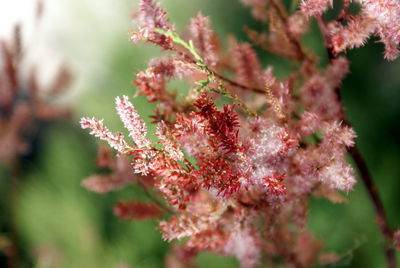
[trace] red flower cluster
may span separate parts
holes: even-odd
[[[140,6],[138,30],[132,33],[132,41],[145,40],[175,53],[152,61],[147,69],[138,73],[135,82],[139,94],[146,96],[148,101],[157,103],[153,117],[159,144],[154,144],[147,136],[146,125],[126,96],[116,99],[117,111],[132,140],[128,142],[121,133],[111,133],[99,119],[81,118],[82,128],[90,128],[92,134],[106,141],[122,155],[132,156],[133,172],[142,176],[152,177],[152,182],[144,188],[151,187],[167,201],[167,209],[157,202],[158,206],[173,215],[167,220],[159,221],[163,237],[169,241],[189,237],[180,250],[175,250],[174,264],[177,260],[187,265],[196,254],[205,250],[238,257],[243,267],[254,267],[260,262],[273,263],[279,256],[289,265],[297,267],[309,267],[317,262],[321,246],[305,228],[309,197],[313,195],[323,196],[336,202],[344,199],[337,191],[350,191],[355,183],[353,168],[345,161],[347,149],[354,146],[355,132],[343,120],[342,105],[337,95],[338,87],[348,71],[348,61],[343,57],[332,59],[325,71],[318,70],[315,56],[302,45],[301,36],[307,29],[308,16],[321,15],[326,9],[328,1],[302,1],[301,10],[289,15],[280,1],[248,0],[242,2],[251,7],[256,18],[270,23],[271,31],[267,34],[247,29],[250,39],[263,48],[299,63],[299,70],[282,80],[276,78],[271,67],[263,68],[251,45],[232,40],[226,52],[221,48],[208,18],[199,13],[190,22],[186,38],[182,39],[168,22],[165,11],[151,0],[142,0]],[[158,216],[154,206],[134,202],[129,204],[118,204],[115,212],[123,218],[145,219],[151,215]],[[182,78],[192,85],[187,98],[178,98],[177,93],[168,90],[168,80]],[[362,13],[371,15],[383,1],[362,1]],[[383,20],[380,16],[374,29],[383,35]],[[346,44],[343,48],[351,46],[355,40],[344,34]],[[336,53],[343,49],[336,43],[330,43]],[[335,40],[335,31],[327,37],[327,42]],[[233,71],[232,78],[221,75],[227,71]],[[217,103],[230,102],[220,107]],[[331,27],[321,22],[323,27]],[[122,184],[116,183],[116,189]]]

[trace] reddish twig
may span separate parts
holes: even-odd
[[[377,219],[377,224],[379,228],[381,233],[385,240],[384,249],[387,262],[388,268],[396,268],[395,250],[391,244],[393,232],[389,224],[381,198],[377,190],[377,188],[368,169],[367,165],[362,155],[356,146],[353,146],[348,152],[352,158],[356,166],[359,171],[361,180],[366,188],[369,197],[374,207],[375,212]],[[317,18],[322,33],[325,41],[325,45],[328,57],[330,62],[336,58],[336,54],[333,52],[333,48],[329,43],[328,37],[326,33],[327,26],[322,17]],[[343,123],[351,128],[351,124],[347,118],[344,110],[340,92],[340,87],[335,90],[338,99],[342,104],[342,111]]]
[[[271,6],[275,9],[276,13],[285,26],[285,34],[289,41],[294,47],[299,61],[308,61],[311,63],[315,62],[315,58],[314,58],[308,54],[300,41],[296,38],[287,30],[288,28],[288,15],[283,5],[279,2],[275,0],[270,0],[270,2]]]
[[[221,80],[222,80],[232,85],[233,86],[246,90],[248,90],[252,91],[256,93],[265,94],[266,92],[265,90],[257,88],[251,87],[249,87],[234,81],[219,74],[215,72],[214,71],[214,75]]]
[[[140,187],[144,192],[147,197],[152,201],[153,201],[156,206],[166,213],[174,215],[172,214],[176,213],[170,208],[166,206],[160,201],[155,197],[152,194],[149,190],[145,183],[139,178],[138,178],[137,182]]]
[[[396,268],[395,250],[391,244],[393,233],[389,225],[383,204],[380,197],[376,187],[369,172],[365,161],[362,156],[357,147],[353,147],[349,152],[355,163],[360,173],[360,176],[367,190],[369,196],[373,204],[377,218],[377,223],[379,228],[382,235],[385,239],[385,252],[387,263],[389,268]]]
[[[210,69],[215,77],[235,87],[241,88],[241,89],[250,91],[261,94],[265,94],[267,92],[264,90],[259,88],[251,87],[241,84],[224,76],[220,74],[214,70]],[[197,64],[196,60],[195,60],[189,55],[181,51],[177,50],[174,50],[178,53],[183,56],[190,62],[195,65]]]

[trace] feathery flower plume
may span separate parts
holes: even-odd
[[[173,30],[173,27],[169,24],[166,12],[155,1],[151,0],[140,0],[139,9],[138,19],[139,29],[136,31],[131,31],[131,35],[130,40],[136,43],[140,41],[148,41],[157,45],[158,45],[164,49],[171,49],[173,45],[171,38],[167,37],[166,35],[155,32],[155,29],[161,29],[166,31]]]
[[[126,142],[123,134],[121,133],[114,133],[110,132],[108,128],[103,124],[103,120],[101,120],[97,119],[93,117],[91,118],[82,118],[80,122],[81,127],[84,129],[90,128],[90,134],[101,139],[102,140],[106,141],[110,146],[119,152],[124,152],[128,146],[127,142]]]
[[[192,40],[196,48],[199,53],[203,58],[208,66],[213,67],[217,64],[218,58],[217,52],[218,46],[217,39],[215,33],[210,26],[210,22],[209,18],[204,16],[200,11],[195,17],[191,19],[188,27],[190,34],[188,37],[191,41]]]
[[[317,16],[323,14],[328,8],[328,6],[333,6],[333,0],[301,0],[300,7],[301,9],[304,13],[305,14],[310,17],[313,16]]]
[[[154,199],[158,207],[136,201],[118,204],[114,210],[119,217],[127,219],[144,219],[161,216],[160,208],[171,216],[158,222],[163,239],[170,241],[186,238],[171,250],[167,263],[191,267],[195,256],[204,251],[236,257],[244,268],[253,268],[262,262],[289,267],[312,267],[318,264],[323,246],[306,228],[310,197],[315,196],[342,203],[346,200],[342,192],[348,193],[356,182],[353,167],[346,162],[347,152],[351,153],[358,165],[362,159],[354,153],[356,133],[347,122],[338,92],[344,78],[349,71],[349,63],[344,56],[336,57],[338,53],[363,44],[371,34],[378,35],[385,45],[385,58],[394,59],[398,54],[399,32],[399,4],[393,0],[359,0],[361,8],[360,14],[349,14],[346,0],[338,17],[331,21],[324,21],[322,15],[333,4],[333,0],[301,0],[299,11],[289,12],[279,0],[241,0],[245,5],[250,7],[255,18],[269,24],[269,30],[259,33],[246,27],[246,31],[253,43],[263,49],[293,61],[294,72],[283,79],[275,77],[270,66],[262,70],[259,58],[249,43],[239,43],[232,38],[227,52],[218,46],[218,40],[208,18],[199,13],[190,21],[186,38],[182,39],[169,23],[164,10],[153,0],[140,0],[139,31],[133,32],[132,41],[149,41],[172,53],[167,56],[150,60],[148,68],[136,74],[137,93],[146,96],[148,101],[157,104],[152,117],[159,143],[155,145],[146,137],[148,128],[126,96],[116,98],[117,111],[135,146],[128,145],[121,134],[110,133],[101,120],[83,117],[81,124],[83,128],[90,128],[92,134],[106,141],[122,155],[129,157],[136,177],[123,179],[116,166],[109,166],[115,171],[106,177],[89,177],[83,184],[91,190],[103,193],[131,182],[140,184],[149,194],[154,193],[165,200],[165,204]],[[325,70],[321,70],[317,57],[303,45],[302,36],[308,29],[309,19],[315,16],[322,30],[329,56],[329,63]],[[168,88],[170,79],[183,79],[190,85],[189,94],[183,98]],[[143,183],[145,177],[150,179],[150,184]]]
[[[131,137],[138,148],[145,148],[150,146],[150,140],[146,138],[147,132],[147,128],[144,122],[140,117],[138,113],[129,100],[127,96],[123,96],[122,98],[117,97],[115,103],[116,101],[116,108],[119,115],[125,127],[129,132],[129,136]]]
[[[146,220],[158,217],[162,214],[161,213],[160,209],[154,204],[150,203],[143,203],[135,201],[134,201],[132,202],[119,202],[114,206],[113,211],[120,219],[127,220]]]
[[[246,43],[240,44],[233,40],[231,47],[233,59],[232,57],[232,66],[235,71],[236,81],[242,84],[249,86],[259,86],[259,79],[261,75],[261,67],[256,54],[254,50],[252,49],[250,44]]]
[[[396,0],[356,0],[360,5],[360,10],[358,14],[354,15],[346,10],[349,5],[345,5],[343,10],[340,14],[341,17],[336,20],[327,23],[322,29],[329,38],[333,52],[337,54],[348,49],[359,47],[364,45],[369,37],[372,35],[378,36],[385,47],[384,56],[387,60],[395,60],[400,54],[399,46],[400,40],[400,3]],[[314,16],[319,17],[327,10],[328,4],[332,6],[333,0],[302,0],[301,5],[302,12],[309,17]]]

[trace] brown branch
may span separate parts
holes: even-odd
[[[393,232],[389,224],[382,201],[375,184],[369,171],[366,163],[357,146],[353,146],[348,152],[354,161],[355,164],[360,173],[361,180],[366,188],[369,197],[373,204],[377,220],[377,224],[381,233],[385,240],[384,249],[388,268],[395,268],[396,266],[395,250],[392,245]],[[325,45],[329,61],[330,62],[336,58],[336,56],[331,45],[329,44],[328,37],[326,33],[327,26],[321,17],[317,18],[317,19],[325,41]],[[343,104],[340,92],[340,88],[336,88],[335,92],[339,102],[342,103],[342,111],[343,123],[351,128],[351,123],[347,120],[346,114],[343,108]]]
[[[251,87],[249,87],[234,81],[219,74],[214,71],[213,72],[213,73],[215,76],[216,77],[223,81],[228,83],[232,85],[233,86],[246,90],[248,90],[252,91],[256,93],[265,94],[266,92],[265,90],[257,88]]]
[[[358,149],[356,144],[356,146],[352,147],[348,152],[354,161],[360,173],[361,180],[366,188],[369,196],[373,204],[375,211],[377,219],[377,223],[381,233],[385,240],[384,248],[388,266],[388,268],[396,268],[395,251],[391,244],[393,233],[390,227],[381,198],[377,190],[377,188],[368,169],[367,165],[364,159]],[[351,127],[350,123],[347,119],[345,114],[343,110],[342,114],[343,118],[343,123],[348,126]],[[336,90],[337,95],[340,102],[341,102],[340,90]]]
[[[266,92],[265,90],[258,88],[251,87],[241,84],[222,75],[218,73],[214,70],[208,67],[214,76],[219,79],[236,87],[246,90],[252,91],[256,93],[265,94]],[[186,53],[181,51],[175,50],[178,53],[182,56],[185,57],[186,60],[195,65],[197,65],[197,62],[191,56]]]
[[[165,205],[155,197],[152,194],[149,190],[145,183],[139,178],[138,177],[137,183],[144,192],[147,197],[152,201],[153,201],[156,206],[166,213],[172,214],[172,215],[176,213],[172,210],[172,209]]]
[[[392,240],[393,232],[390,227],[386,216],[384,207],[376,187],[369,172],[365,161],[355,145],[349,152],[353,159],[360,173],[361,178],[367,190],[369,196],[373,204],[375,211],[377,219],[377,223],[379,228],[382,235],[385,239],[385,252],[388,268],[395,268],[396,266],[395,251],[392,245]]]
[[[283,244],[285,240],[279,233],[280,230],[276,230],[275,232],[271,234],[269,238],[271,239],[280,255],[281,256],[282,256],[290,267],[299,268],[303,267],[299,261],[298,260],[296,255],[291,251],[288,246]]]
[[[286,11],[284,7],[281,3],[280,1],[274,0],[270,0],[271,7],[275,8],[276,13],[282,22],[286,27],[285,28],[285,33],[284,33],[288,39],[288,40],[295,48],[298,56],[298,60],[301,61],[310,61],[308,62],[313,63],[315,62],[315,58],[309,55],[298,38],[294,37],[290,31],[289,33],[288,26],[288,16]]]

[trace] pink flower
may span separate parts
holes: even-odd
[[[214,32],[211,28],[209,18],[204,16],[199,12],[196,17],[192,18],[188,27],[190,32],[189,39],[192,40],[197,50],[201,55],[204,59],[206,64],[212,67],[216,65],[218,59],[217,55],[218,41]]]
[[[255,267],[258,263],[261,256],[261,253],[258,238],[255,233],[255,231],[250,229],[249,227],[245,227],[241,230],[239,228],[232,230],[229,238],[224,247],[224,254],[235,256],[240,261],[243,268],[251,268]]]
[[[320,15],[325,12],[328,8],[328,5],[333,6],[333,0],[301,0],[300,8],[306,15],[310,17],[312,16],[316,16]]]
[[[88,128],[91,129],[90,134],[103,140],[107,142],[113,148],[119,152],[124,152],[128,147],[128,145],[122,133],[114,133],[110,132],[108,128],[103,124],[103,120],[101,120],[97,119],[93,117],[91,118],[82,118],[80,122],[82,128],[84,129]]]
[[[118,97],[116,99],[116,108],[121,120],[124,124],[125,128],[129,131],[129,136],[131,137],[138,148],[142,148],[149,147],[151,143],[149,139],[146,138],[147,132],[147,128],[144,122],[140,117],[136,110],[133,106],[129,101],[127,96],[123,96],[122,99]]]
[[[146,69],[137,73],[135,83],[138,89],[137,93],[146,96],[148,101],[156,104],[152,117],[158,144],[152,144],[147,135],[147,126],[126,96],[116,98],[117,112],[135,145],[129,146],[121,134],[110,133],[101,120],[83,117],[81,124],[130,159],[133,172],[151,178],[152,184],[145,188],[165,201],[166,210],[172,214],[159,222],[159,228],[165,241],[185,239],[179,244],[173,264],[190,267],[190,260],[203,251],[236,257],[243,267],[254,268],[265,259],[272,265],[311,267],[316,264],[321,250],[320,244],[305,230],[310,198],[314,196],[324,197],[334,202],[343,201],[342,192],[349,192],[356,182],[354,171],[346,159],[349,148],[355,145],[356,133],[347,123],[338,91],[344,78],[349,71],[349,63],[345,57],[332,57],[346,49],[363,45],[372,34],[379,36],[384,44],[387,58],[394,58],[398,52],[399,35],[398,16],[399,4],[391,0],[359,0],[361,11],[358,15],[348,15],[346,2],[338,18],[330,22],[322,22],[322,14],[333,4],[333,0],[302,0],[299,9],[291,14],[278,1],[260,0],[243,0],[257,19],[270,24],[270,30],[258,35],[251,30],[247,31],[254,42],[262,48],[293,61],[293,72],[282,79],[274,75],[270,66],[262,69],[259,57],[250,44],[237,42],[232,37],[229,50],[219,46],[209,18],[199,13],[190,22],[185,38],[180,38],[168,21],[164,10],[152,0],[141,0],[139,29],[131,37],[135,41],[144,39],[170,51],[168,55],[151,60]],[[328,67],[321,70],[317,57],[302,44],[302,37],[312,16],[316,16],[321,26],[330,56]],[[161,214],[155,205],[133,201],[128,203],[119,203],[114,210],[119,217],[127,219],[146,219]],[[132,180],[122,180],[116,172],[106,177],[91,177],[83,182],[87,188],[102,193],[121,187]],[[182,97],[180,92],[171,90],[169,82],[173,79],[184,79],[189,89],[189,96]],[[156,30],[172,31],[170,36]]]
[[[235,71],[236,81],[242,84],[249,86],[254,86],[260,85],[261,67],[257,57],[256,53],[252,48],[250,44],[244,43],[240,44],[235,41],[231,44],[232,62],[232,66]]]
[[[152,0],[140,0],[140,11],[138,17],[138,21],[139,27],[138,31],[131,31],[131,40],[134,42],[144,41],[148,41],[160,46],[166,49],[171,49],[173,45],[172,39],[163,34],[158,33],[154,30],[159,29],[166,31],[174,29],[173,28],[168,21],[166,12],[155,2]]]

